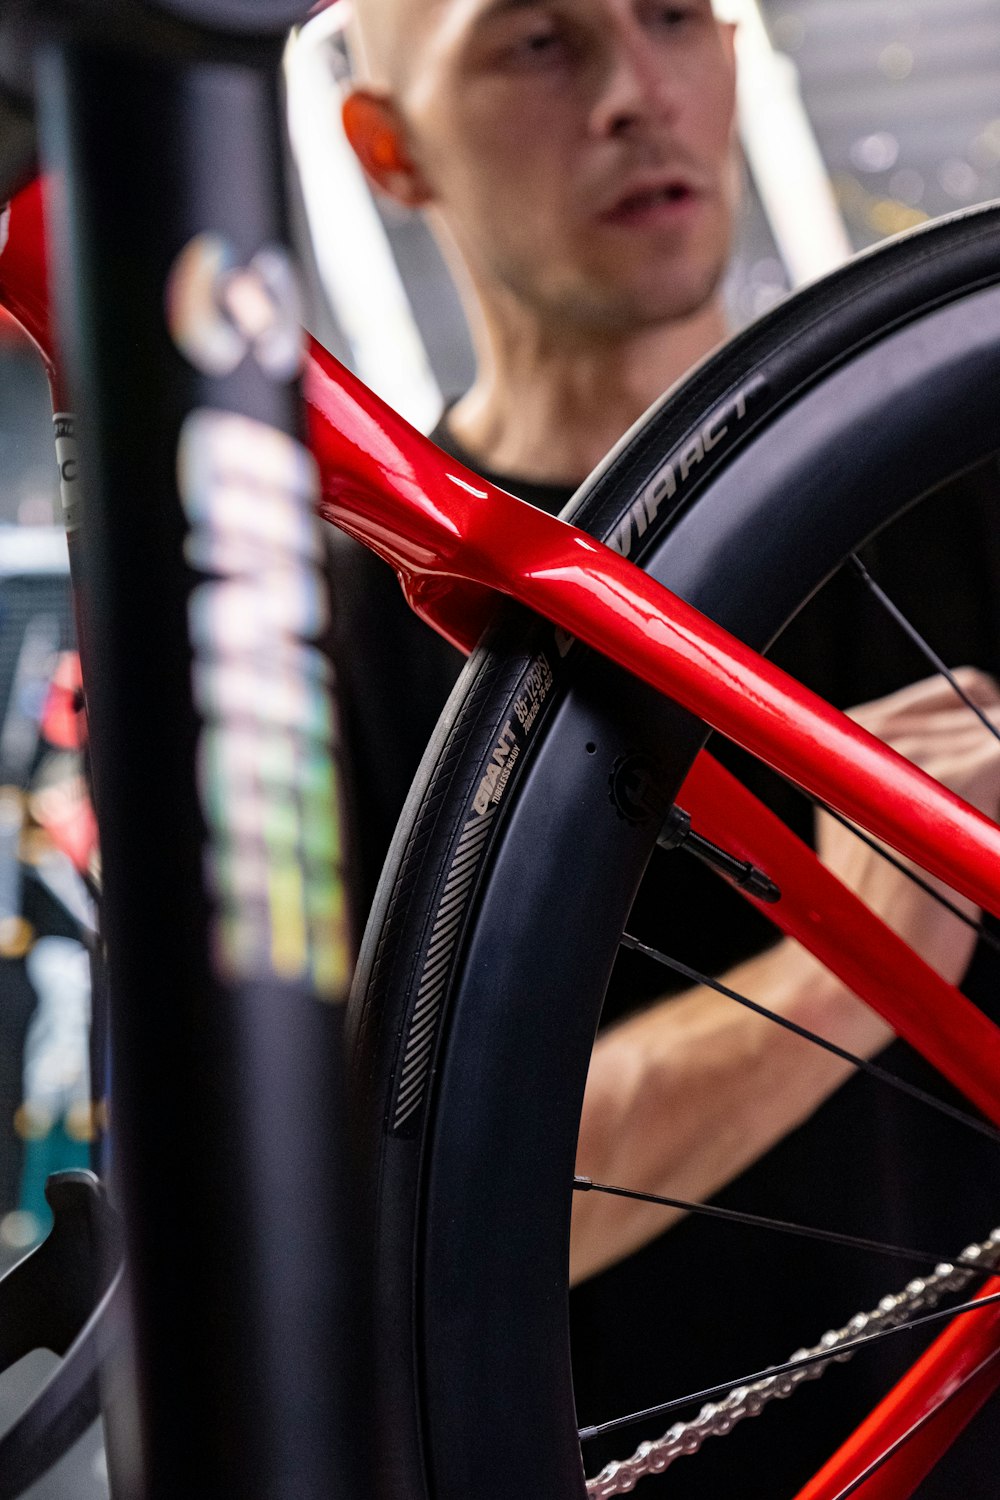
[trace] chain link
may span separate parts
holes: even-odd
[[[830,1350],[831,1359],[779,1376],[770,1376],[731,1391],[717,1403],[706,1404],[694,1419],[674,1424],[662,1438],[641,1443],[632,1457],[611,1463],[586,1483],[589,1500],[610,1500],[614,1496],[632,1491],[641,1478],[664,1472],[678,1457],[697,1452],[707,1437],[726,1435],[742,1419],[757,1415],[770,1401],[787,1398],[803,1381],[816,1379],[834,1362],[846,1363],[853,1355],[834,1352],[840,1345],[883,1329],[899,1325],[936,1306],[946,1296],[962,1290],[982,1266],[992,1268],[1000,1257],[1000,1229],[995,1229],[985,1242],[970,1245],[960,1256],[961,1265],[939,1264],[928,1277],[911,1280],[901,1293],[884,1296],[874,1310],[857,1314],[842,1328],[825,1333],[816,1346],[794,1352],[789,1363]]]

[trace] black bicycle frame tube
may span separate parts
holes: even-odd
[[[314,467],[299,438],[299,312],[287,245],[278,88],[278,44],[197,32],[114,0],[99,26],[58,35],[38,51],[43,155],[54,178],[59,325],[79,420],[82,501],[76,565],[87,638],[85,677],[104,870],[104,905],[112,987],[112,1130],[126,1220],[139,1372],[144,1496],[285,1500],[362,1496],[364,1371],[344,1140],[342,1017],[352,955],[344,880],[344,828],[328,662],[318,647],[329,609],[312,514]]]

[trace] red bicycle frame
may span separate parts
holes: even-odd
[[[304,381],[311,442],[321,475],[320,514],[376,551],[395,568],[412,607],[451,642],[470,651],[504,593],[629,670],[977,903],[1000,916],[1000,828],[593,538],[498,489],[438,450],[314,342]],[[1000,1125],[1000,1031],[901,942],[822,866],[815,856],[707,755],[699,757],[683,797],[700,830],[766,870],[785,895],[768,913],[782,930],[800,940],[964,1092],[992,1120]],[[956,1322],[798,1499],[833,1500],[914,1423],[938,1413],[857,1491],[869,1500],[903,1500],[1000,1380],[1000,1309],[994,1305]],[[0,231],[0,302],[17,318],[43,354],[57,405],[63,405],[48,313],[41,187],[37,183],[16,198]]]

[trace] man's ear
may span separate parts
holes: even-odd
[[[736,63],[736,40],[739,27],[737,22],[733,21],[719,22],[719,28],[727,58],[731,66],[735,69]]]
[[[720,22],[718,26],[723,50],[730,76],[730,80],[733,115],[731,125],[733,131],[737,131],[736,112],[736,91],[738,66],[737,51],[738,22]]]
[[[349,92],[343,103],[342,116],[345,133],[365,172],[374,185],[393,199],[409,207],[417,207],[430,200],[430,190],[408,150],[402,121],[392,98],[364,87]]]

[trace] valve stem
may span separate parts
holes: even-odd
[[[666,850],[681,849],[692,854],[753,898],[767,904],[773,904],[780,900],[781,892],[777,885],[758,867],[751,862],[739,859],[692,829],[690,814],[675,803],[671,808],[658,839],[659,846]]]

